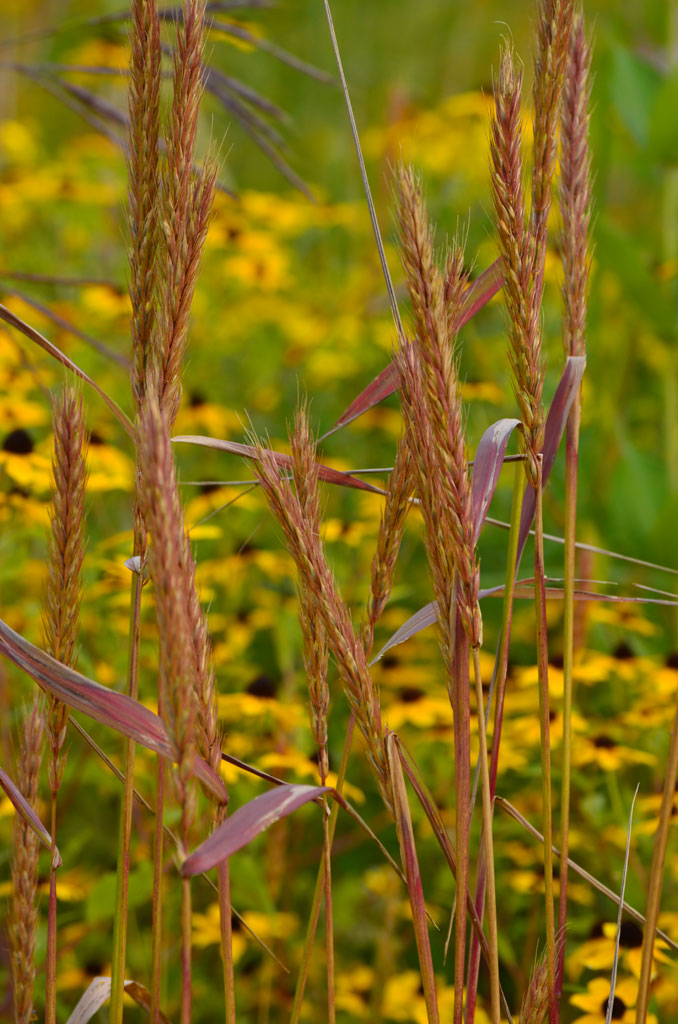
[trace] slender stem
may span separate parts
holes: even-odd
[[[51,796],[51,853],[47,934],[45,997],[45,1024],[56,1024],[56,970],[57,948],[57,909],[55,856],[56,846],[56,826],[57,792],[53,790]]]
[[[482,683],[479,654],[479,648],[473,647],[474,677],[475,681],[480,752],[482,788],[483,822],[487,884],[487,909],[488,939],[490,952],[491,1016],[492,1024],[500,1024],[500,987],[498,957],[498,938],[496,908],[496,895],[492,828],[492,799],[490,785]]]
[[[640,977],[636,1007],[636,1024],[645,1024],[649,1003],[649,994],[652,972],[654,944],[660,908],[665,857],[672,815],[674,794],[678,775],[678,703],[677,706],[666,769],[659,824],[655,837],[648,892]]]
[[[123,744],[124,783],[120,817],[115,911],[111,976],[111,993],[109,1009],[109,1024],[122,1024],[127,924],[127,914],[132,814],[134,789],[135,743],[127,738]],[[138,688],[140,621],[142,578],[139,573],[133,573],[132,582],[128,663],[128,694],[134,699],[138,699]],[[138,545],[135,544],[135,554],[139,554]]]
[[[325,887],[325,867],[324,862],[320,866],[318,871],[311,910],[305,940],[301,966],[297,980],[294,1001],[290,1018],[290,1024],[298,1024],[300,1017],[303,999],[319,915],[320,903]],[[346,773],[355,723],[355,713],[351,712],[339,769],[336,788],[340,794],[342,791]],[[328,829],[330,847],[333,840],[338,818],[339,804],[335,802],[329,817]]]
[[[218,869],[218,880],[222,952],[225,998],[225,1018],[226,1024],[236,1024],[235,1001],[234,967],[232,949],[232,914],[230,892],[230,875],[229,860],[220,862]]]
[[[574,629],[575,607],[574,603],[577,503],[578,454],[581,405],[577,397],[568,418],[566,438],[566,447],[564,584],[563,661],[564,693],[563,698],[563,732],[560,839],[561,850],[558,916],[558,945],[557,996],[561,999],[563,982],[567,912],[567,901],[572,747],[571,730],[573,695]]]
[[[335,975],[333,917],[331,875],[331,843],[327,797],[323,797],[324,877],[326,945],[326,960],[328,1011],[328,1024],[335,1024],[336,1017],[335,1006]],[[321,785],[325,785],[324,778]]]
[[[151,1024],[160,1024],[161,1017],[160,1002],[162,967],[162,936],[163,860],[164,841],[163,824],[164,799],[166,775],[165,760],[158,756],[156,767],[156,799],[154,851],[151,963],[151,1009],[150,1014]]]
[[[526,477],[521,463],[516,463],[515,470],[507,555],[501,629],[495,666],[496,682],[496,696],[490,772],[490,792],[493,800],[495,794],[506,685],[515,582],[517,575],[519,554],[518,550],[521,513],[526,484]],[[466,1017],[467,1024],[473,1024],[476,1004],[481,951],[478,936],[473,934],[469,957]],[[482,851],[476,886],[475,904],[478,915],[482,916],[484,905],[486,877]]]
[[[181,973],[182,977],[181,998],[181,1024],[191,1024],[191,1009],[192,997],[191,974],[191,879],[185,877],[182,881],[181,900]],[[188,849],[186,829],[184,828],[183,846],[184,850]]]
[[[542,463],[540,458],[537,484],[535,488],[535,603],[539,684],[539,707],[541,740],[543,829],[545,839],[544,846],[544,865],[547,973],[549,1013],[549,1024],[557,1024],[557,1008],[555,978],[555,940],[552,832],[550,733],[548,673],[548,652],[543,544],[543,514]]]
[[[454,600],[451,607],[450,635],[453,643],[454,661],[450,683],[454,722],[455,794],[455,820],[457,840],[456,853],[456,906],[455,929],[454,1006],[453,1016],[454,1024],[462,1024],[465,963],[467,896],[469,868],[470,784],[470,718],[468,704],[469,674],[469,641],[458,608],[459,601]]]

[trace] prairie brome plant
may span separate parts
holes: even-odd
[[[568,857],[572,782],[576,621],[576,581],[578,456],[591,252],[591,162],[588,143],[591,45],[571,0],[537,0],[532,159],[524,168],[522,76],[510,46],[504,45],[494,85],[488,175],[499,254],[497,262],[472,281],[459,239],[438,252],[421,182],[412,167],[400,165],[395,174],[397,235],[410,309],[403,329],[369,192],[368,197],[396,324],[392,362],[336,422],[336,431],[396,390],[403,420],[384,490],[326,465],[305,403],[296,412],[287,454],[267,446],[253,431],[249,443],[173,434],[181,406],[193,300],[213,207],[218,167],[209,156],[200,164],[198,145],[208,22],[234,5],[188,0],[170,13],[149,0],[131,3],[127,157],[132,421],[99,385],[19,317],[2,308],[3,318],[99,390],[134,445],[133,550],[126,694],[76,672],[83,567],[87,432],[80,392],[67,388],[54,403],[54,479],[42,651],[0,622],[0,651],[36,683],[35,699],[20,723],[15,782],[1,775],[16,813],[9,930],[15,1020],[24,1024],[34,1015],[39,841],[51,850],[44,1003],[47,1022],[60,1020],[56,829],[69,721],[114,772],[122,787],[110,979],[98,979],[87,994],[93,1014],[110,993],[109,1019],[121,1024],[125,990],[158,1022],[177,1012],[182,1024],[217,1017],[211,972],[195,949],[211,926],[218,934],[225,1021],[289,1020],[401,1019],[410,1000],[413,1019],[471,1024],[484,1001],[495,1024],[520,1005],[520,1020],[534,1024],[565,1019],[565,936],[578,911],[567,883],[575,870],[612,900],[615,895]],[[225,729],[207,613],[202,603],[193,524],[183,506],[175,441],[191,441],[247,458],[296,570],[299,651],[318,786],[281,778],[264,754],[273,751],[285,770],[299,765],[300,719],[252,739],[247,727]],[[296,861],[315,859],[317,872],[303,948],[282,947],[283,925],[270,928],[263,966],[243,956],[232,922],[230,857],[270,826],[312,801],[322,816],[322,843],[292,847],[285,831],[272,832],[266,874],[281,906],[293,906]],[[461,329],[501,287],[518,416],[491,423],[472,452],[460,366]],[[380,941],[376,973],[337,900],[337,823],[343,815],[361,829],[394,877],[387,936]],[[327,482],[383,501],[370,568],[359,581],[367,595],[361,614],[354,615],[329,543],[321,496]],[[450,701],[414,754],[394,729],[394,701],[382,655],[408,639],[435,622],[441,667],[427,670],[423,689],[403,687],[402,703],[433,702],[438,688]],[[678,728],[673,728],[648,886],[647,919],[617,896],[622,908],[645,925],[636,1012],[638,1024],[649,1017],[663,876],[678,764]],[[512,843],[495,859],[496,805],[542,847],[545,902],[530,913],[530,933],[506,913],[509,873],[497,884]],[[479,542],[514,428],[521,430],[503,587],[482,588]],[[547,413],[543,307],[550,209],[558,186],[565,368]],[[373,653],[398,584],[401,546],[414,546],[419,524],[433,599]],[[502,726],[515,701],[525,760],[540,745],[541,771],[528,774],[523,811],[542,814],[542,833],[497,792]],[[515,594],[533,598],[540,707],[506,691]],[[560,835],[554,845],[550,739],[559,721],[550,684],[546,600],[556,595],[563,600],[563,690]],[[565,433],[564,584],[561,592],[545,574],[542,495]],[[151,856],[154,864],[150,912],[135,919],[151,954],[144,960],[126,942],[133,864]],[[268,790],[230,813],[221,760],[270,784]],[[121,770],[70,715],[75,708],[124,738]],[[496,657],[484,652],[481,601],[492,592],[503,598]],[[365,821],[349,800],[351,773],[363,760],[373,782]],[[430,925],[442,907],[454,917],[454,967],[449,969]],[[314,945],[321,908],[325,909],[324,998],[316,1002]],[[364,976],[351,988],[351,970],[342,961],[349,929],[352,948],[364,951]],[[198,877],[216,869],[216,902],[202,915]],[[51,832],[40,823],[40,764],[45,749]],[[530,579],[516,582],[530,527],[534,528],[534,570]],[[152,800],[144,795],[151,773],[135,764],[138,745],[157,757]],[[287,663],[285,700],[270,701],[280,722],[290,710],[294,671]],[[476,748],[483,815],[476,814],[472,762]],[[335,782],[332,762],[336,736],[347,721]],[[558,842],[561,856],[557,925],[553,876]],[[416,952],[419,974],[399,971],[411,948]],[[273,964],[277,955],[298,972],[291,983]],[[173,44],[168,75],[163,23],[169,21]],[[172,81],[167,118],[161,103],[163,77]],[[616,950],[607,1004],[615,1013]],[[156,626],[142,647],[151,602]],[[43,729],[40,687],[47,694],[46,735]],[[526,971],[514,946],[530,946]],[[132,960],[144,976],[128,982]],[[236,903],[252,893],[235,885]],[[429,827],[439,848],[424,846]],[[545,950],[530,970],[535,945]]]

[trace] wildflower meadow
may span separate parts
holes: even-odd
[[[0,36],[0,1021],[346,1024],[353,1021],[473,1024],[670,1024],[678,1019],[678,541],[678,3],[669,0],[633,5],[555,0],[477,4],[267,0],[96,0],[7,0]]]

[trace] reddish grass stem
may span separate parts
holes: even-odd
[[[11,973],[15,1024],[29,1024],[34,1019],[33,1004],[33,992],[35,973],[35,944],[38,921],[38,864],[39,838],[22,816],[17,814],[14,821],[13,851],[11,867],[12,883],[12,900],[9,924]],[[43,737],[43,714],[41,698],[36,688],[31,706],[24,714],[20,733],[16,775],[18,788],[32,807],[37,808]]]
[[[585,339],[588,287],[591,258],[589,231],[591,210],[590,158],[588,142],[590,90],[589,78],[591,49],[585,35],[582,18],[578,16],[574,23],[566,71],[561,116],[562,153],[561,158],[560,205],[563,224],[561,243],[563,257],[563,343],[566,357],[586,355]],[[567,422],[566,439],[563,658],[563,737],[560,834],[561,838],[560,887],[558,914],[559,954],[557,974],[557,990],[560,998],[563,983],[566,936],[572,740],[571,730],[575,644],[575,570],[579,434],[581,415],[581,391],[574,402]]]
[[[84,515],[85,511],[87,438],[81,397],[75,387],[68,387],[55,399],[53,407],[54,440],[52,509],[50,517],[49,556],[49,574],[44,603],[43,626],[46,650],[59,661],[71,667],[77,663],[77,643],[79,628],[79,612],[82,596],[82,566],[85,549]],[[45,1012],[47,1024],[54,1024],[56,1017],[57,911],[55,852],[56,848],[57,800],[65,765],[64,745],[69,714],[69,707],[50,695],[47,712],[47,734],[49,742],[48,778],[51,800],[52,859],[50,868],[45,991]]]

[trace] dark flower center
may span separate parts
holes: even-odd
[[[626,1005],[622,999],[615,994],[613,1001],[612,1013],[611,1018],[613,1019],[622,1019],[626,1009]],[[602,1007],[602,1014],[606,1016],[609,1004],[609,997],[604,1000]]]

